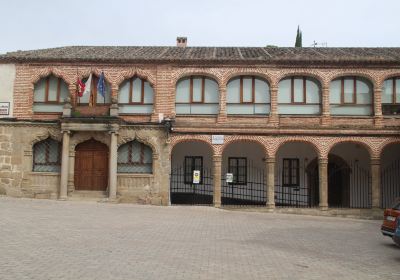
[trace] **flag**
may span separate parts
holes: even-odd
[[[82,94],[82,96],[88,94],[90,95],[91,89],[92,79],[92,75],[91,73],[88,79],[84,85],[84,90]]]
[[[78,96],[81,97],[83,96],[83,92],[85,91],[85,85],[78,77],[77,82],[77,89],[78,87],[77,92]]]
[[[104,72],[102,72],[98,81],[97,88],[98,93],[100,93],[103,97],[104,98],[105,98],[105,94],[106,88],[105,81]]]

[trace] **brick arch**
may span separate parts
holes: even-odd
[[[108,73],[108,72],[101,70],[103,69],[95,68],[91,68],[81,71],[79,71],[77,75],[79,79],[83,79],[84,78],[89,77],[90,74],[94,74],[95,76],[100,77],[101,74],[103,71],[105,80],[111,87],[112,85],[112,79]]]
[[[276,157],[280,149],[285,145],[292,143],[300,143],[308,145],[312,147],[317,157],[320,157],[321,155],[321,148],[315,143],[310,139],[298,139],[294,138],[292,139],[288,138],[290,139],[283,139],[277,143],[277,144],[274,148],[274,154],[273,152],[274,157]]]
[[[232,144],[240,142],[248,142],[253,143],[258,145],[263,149],[264,153],[264,157],[267,158],[269,157],[269,153],[264,142],[262,138],[258,137],[231,137],[227,136],[226,138],[227,138],[224,144],[218,147],[219,152],[218,154],[222,156],[227,147],[231,145]]]
[[[145,145],[150,147],[152,150],[153,155],[153,159],[157,159],[159,158],[159,154],[158,149],[157,149],[155,144],[151,141],[149,137],[143,137],[139,135],[136,134],[136,135],[129,137],[123,137],[119,139],[118,144],[118,148],[123,145],[129,142],[133,141],[137,141]]]
[[[202,69],[190,69],[192,70],[179,71],[175,73],[171,82],[175,90],[176,90],[176,86],[178,82],[182,79],[192,76],[203,76],[209,78],[213,80],[217,83],[220,88],[221,84],[221,79],[219,75],[213,71],[209,71]]]
[[[210,138],[209,136],[201,135],[199,136],[191,136],[193,137],[187,136],[182,136],[172,137],[172,138],[169,151],[170,158],[171,158],[173,150],[179,143],[190,142],[200,142],[206,144],[209,148],[213,156],[218,154],[215,148],[211,143]]]
[[[366,150],[369,156],[370,160],[375,157],[376,153],[372,147],[368,143],[363,141],[360,139],[338,139],[340,140],[332,141],[332,142],[329,147],[327,154],[331,153],[332,149],[341,144],[349,143],[358,144],[364,147]]]
[[[387,74],[380,77],[379,84],[382,85],[383,85],[384,81],[385,81],[392,78],[400,78],[400,72],[395,72],[393,73]]]
[[[119,88],[124,81],[131,78],[135,76],[139,77],[140,79],[148,81],[153,89],[156,85],[156,80],[153,75],[149,72],[145,70],[138,68],[131,68],[131,69],[123,71],[119,74],[115,80],[115,85]]]
[[[38,143],[47,139],[50,138],[56,141],[61,142],[62,142],[62,138],[61,134],[51,130],[49,130],[44,133],[39,134],[35,135],[33,139],[29,142],[30,144],[31,149],[33,149],[33,146]]]
[[[224,75],[223,86],[225,86],[226,87],[231,80],[238,77],[243,76],[253,76],[261,79],[267,82],[269,87],[271,88],[274,84],[273,79],[268,75],[264,72],[262,71],[252,70],[248,70],[244,69],[241,71],[233,71],[229,72],[225,77]]]
[[[389,139],[385,141],[380,145],[379,150],[379,158],[381,158],[385,149],[391,146],[396,145],[400,145],[400,138],[397,138],[393,139]]]
[[[67,85],[68,87],[73,82],[68,79],[68,75],[64,75],[66,74],[62,71],[56,68],[47,67],[49,68],[44,68],[37,70],[35,70],[33,76],[32,74],[31,80],[32,88],[34,88],[34,86],[37,82],[43,78],[53,75],[56,77],[61,78]]]
[[[355,71],[346,71],[344,72],[338,72],[330,76],[329,81],[329,85],[336,79],[349,76],[356,77],[360,77],[365,79],[369,81],[367,82],[370,82],[374,90],[379,84],[379,80],[373,75],[367,72]]]
[[[313,78],[318,81],[320,89],[322,90],[322,87],[325,85],[326,81],[324,78],[316,73],[312,72],[304,71],[289,71],[291,72],[287,72],[278,77],[278,82],[277,80],[278,85],[283,79],[296,76],[307,77]]]

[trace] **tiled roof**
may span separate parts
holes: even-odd
[[[105,62],[117,63],[138,62],[192,62],[227,63],[231,62],[238,63],[263,63],[267,64],[280,63],[319,63],[323,62],[340,63],[362,63],[393,64],[400,65],[400,48],[300,48],[278,47],[162,47],[118,46],[71,46],[64,47],[24,51],[10,52],[0,56],[0,61],[27,62]]]

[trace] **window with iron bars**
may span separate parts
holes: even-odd
[[[48,138],[48,139],[41,141],[37,143],[33,146],[33,172],[60,172],[61,166],[61,143],[55,140]]]
[[[284,186],[298,186],[299,184],[299,159],[293,158],[286,158],[284,159],[283,160],[283,171],[282,176],[283,180],[282,181]]]
[[[135,140],[127,143],[119,147],[118,152],[117,167],[118,173],[152,173],[152,149],[146,145]]]
[[[186,156],[184,160],[184,172],[185,170],[184,183],[187,184],[192,184],[193,182],[193,171],[195,170],[199,170],[200,172],[200,180],[199,184],[202,184],[203,170],[203,157],[201,156]]]
[[[247,158],[239,157],[229,157],[228,160],[228,171],[233,174],[233,182],[230,184],[241,185],[246,185],[247,183]]]

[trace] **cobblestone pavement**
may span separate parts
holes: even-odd
[[[2,197],[0,201],[0,279],[198,279],[396,279],[400,279],[400,251],[389,238],[382,237],[379,230],[380,221],[357,220],[336,218],[219,210],[211,207],[165,207],[83,202],[18,199]]]

